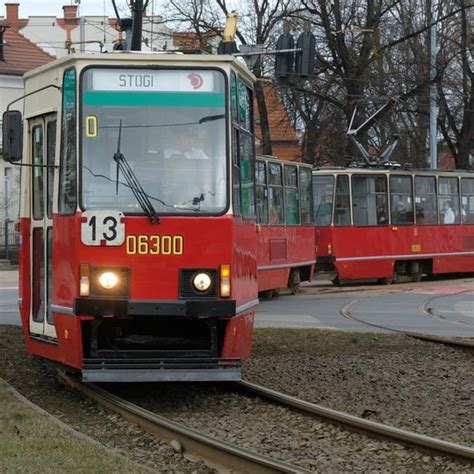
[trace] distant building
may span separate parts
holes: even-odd
[[[4,20],[14,27],[26,37],[50,54],[58,58],[74,52],[99,52],[112,51],[115,44],[123,38],[123,33],[117,30],[117,19],[104,16],[78,16],[79,12],[77,5],[63,5],[63,18],[58,18],[54,16],[31,16],[27,18],[20,18],[20,3],[6,3],[6,17],[0,17],[0,21]],[[174,49],[173,34],[171,30],[161,23],[161,17],[156,15],[150,16],[145,14],[143,22],[143,40],[142,50],[147,51],[160,51],[166,49]]]
[[[279,96],[276,87],[270,83],[264,83],[264,93],[266,101],[272,146],[272,154],[278,158],[293,161],[301,161],[301,149],[300,136],[292,124],[289,117]],[[254,104],[255,115],[257,147],[257,153],[262,153],[261,144],[261,139],[262,135],[260,127],[260,120],[258,112],[257,103]]]

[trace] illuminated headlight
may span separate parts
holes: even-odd
[[[100,285],[105,289],[110,289],[114,288],[117,284],[119,280],[118,276],[113,272],[104,272],[99,276],[98,280]]]
[[[210,288],[212,281],[210,277],[207,273],[198,273],[193,279],[193,285],[196,290],[202,292],[206,291]]]

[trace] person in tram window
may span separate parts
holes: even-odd
[[[444,207],[444,212],[443,223],[446,224],[454,224],[455,222],[455,214],[452,208],[452,204],[451,201],[446,201]]]
[[[400,224],[405,222],[406,220],[406,210],[407,210],[402,198],[398,196],[393,196],[392,211],[392,223],[396,224]]]
[[[378,207],[377,210],[377,223],[381,225],[383,225],[387,223],[387,220],[385,211],[384,207]]]
[[[207,160],[210,158],[207,154],[199,145],[199,141],[194,129],[191,127],[182,127],[178,128],[174,128],[171,134],[171,145],[164,150],[164,159],[175,158],[183,158],[190,160]]]

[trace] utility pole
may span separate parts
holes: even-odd
[[[80,19],[80,52],[85,52],[85,19],[81,14]]]
[[[131,45],[130,49],[133,51],[141,51],[142,32],[143,12],[143,0],[134,0],[132,4],[132,15],[133,19],[131,41]]]
[[[437,51],[437,25],[435,24],[436,18],[435,12],[437,4],[436,0],[430,0],[429,2],[430,20],[429,18],[430,24],[430,147],[430,166],[433,170],[437,168],[437,87],[434,81],[437,73],[436,63]]]

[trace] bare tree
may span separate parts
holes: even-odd
[[[447,4],[443,3],[443,7],[452,10],[460,10],[458,15],[452,17],[445,29],[443,36],[445,47],[439,59],[440,79],[437,84],[440,107],[439,123],[441,131],[458,169],[470,169],[469,155],[474,151],[474,71],[472,66],[474,62],[474,27],[473,23],[474,17],[473,10],[468,11],[468,5],[473,7],[472,1],[464,0],[456,0]]]

